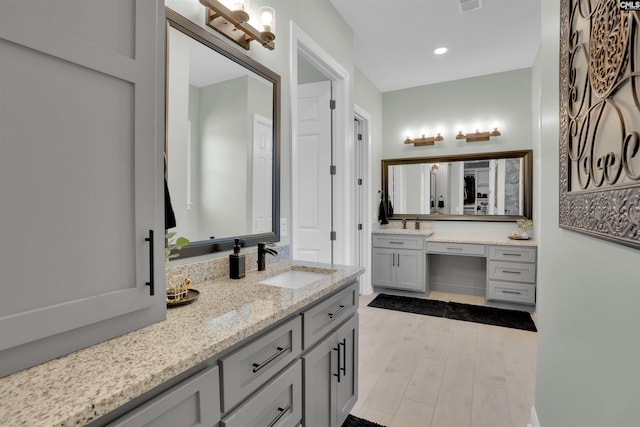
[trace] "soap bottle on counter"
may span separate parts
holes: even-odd
[[[235,243],[233,249],[233,253],[229,255],[229,277],[232,279],[240,279],[245,277],[245,254],[240,254],[241,244],[240,239],[235,239]]]

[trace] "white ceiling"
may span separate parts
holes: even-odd
[[[353,30],[355,65],[383,92],[524,68],[532,66],[540,44],[541,14],[541,0],[483,0],[483,8],[464,13],[459,12],[459,0],[330,0]],[[446,54],[438,56],[432,53],[435,48],[445,46],[449,49]]]

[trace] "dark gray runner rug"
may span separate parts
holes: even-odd
[[[347,418],[343,424],[342,427],[384,427],[382,425],[362,419],[349,414]]]
[[[467,304],[402,296],[380,294],[367,306],[413,313],[479,323],[537,332],[537,328],[531,317],[530,313],[516,310],[510,310]]]

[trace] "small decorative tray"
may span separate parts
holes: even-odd
[[[517,237],[509,235],[508,238],[512,240],[528,240],[532,238],[530,237]]]
[[[172,307],[184,305],[189,304],[197,299],[199,295],[200,294],[198,290],[193,289],[189,289],[186,296],[182,298],[174,300],[167,300],[167,307]]]

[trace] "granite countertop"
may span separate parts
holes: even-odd
[[[213,280],[197,286],[200,293],[199,298],[191,304],[168,309],[166,320],[0,379],[0,426],[74,426],[83,425],[104,415],[192,367],[201,363],[248,337],[278,322],[309,304],[354,280],[363,272],[362,268],[303,262],[270,265],[265,272],[250,271],[244,279],[234,280],[226,278]],[[299,289],[289,289],[259,284],[262,280],[290,269],[324,272],[333,269],[331,274]]]
[[[436,236],[432,236],[427,239],[428,242],[464,243],[473,244],[509,245],[516,246],[531,246],[535,247],[539,245],[535,239],[522,240],[514,239],[510,239],[507,237],[464,237],[456,236],[458,237],[438,235]]]
[[[412,229],[392,228],[378,228],[372,230],[372,233],[389,234],[398,234],[419,235],[423,235],[426,237],[433,235],[435,229],[431,228]]]

